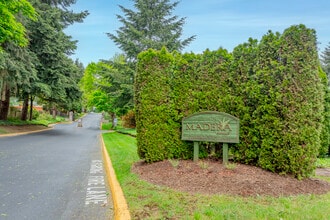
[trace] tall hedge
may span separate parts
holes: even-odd
[[[319,75],[322,81],[322,83],[324,87],[325,94],[324,103],[324,111],[323,116],[324,114],[324,119],[323,126],[321,134],[321,147],[319,151],[319,156],[322,157],[326,157],[328,154],[330,157],[330,93],[329,80],[326,73],[320,67],[319,70]]]
[[[236,161],[259,166],[265,169],[280,173],[290,173],[300,178],[308,176],[313,173],[315,163],[323,138],[325,120],[324,105],[324,87],[320,80],[315,31],[307,28],[303,25],[297,25],[286,29],[283,34],[269,32],[259,41],[251,39],[246,43],[237,46],[231,54],[221,48],[215,52],[207,50],[202,54],[189,54],[169,53],[164,49],[160,51],[149,50],[140,54],[138,60],[135,91],[138,151],[139,155],[148,162],[152,162],[172,158],[190,158],[192,154],[192,143],[181,141],[181,124],[182,118],[196,112],[210,110],[224,112],[234,115],[240,119],[240,143],[230,147]]]
[[[322,85],[319,78],[318,71],[319,67],[315,32],[302,25],[289,27],[281,36],[270,33],[264,36],[259,45],[256,79],[260,88],[259,101],[254,112],[256,123],[258,126],[260,137],[260,149],[258,163],[262,168],[281,173],[292,173],[298,177],[304,177],[309,175],[313,172],[315,161],[319,151],[320,143],[320,137],[322,126],[322,119],[323,103],[324,99]]]
[[[180,139],[180,125],[174,122],[173,119],[176,115],[175,108],[173,101],[170,96],[171,90],[170,85],[170,81],[172,70],[173,55],[164,50],[158,51],[150,50],[139,55],[139,61],[137,67],[137,72],[135,86],[135,98],[137,139],[138,151],[139,156],[149,162],[160,161],[165,159],[179,156],[182,148],[177,146],[181,144]]]

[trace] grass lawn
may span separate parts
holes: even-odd
[[[139,160],[137,153],[136,140],[130,136],[118,133],[107,133],[102,135],[111,158],[118,180],[122,187],[131,213],[132,219],[229,219],[315,219],[319,220],[323,219],[328,220],[330,216],[330,193],[323,195],[304,195],[278,198],[261,196],[259,197],[250,197],[246,198],[237,196],[189,194],[181,192],[171,189],[150,184],[138,178],[138,176],[130,172],[131,167],[133,163]]]
[[[114,130],[120,133],[124,134],[128,134],[134,136],[136,136],[136,129],[134,128],[125,128],[121,125],[121,121],[119,119],[118,125]],[[108,123],[102,123],[102,130],[112,130],[112,123],[110,122]]]

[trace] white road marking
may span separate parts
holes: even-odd
[[[101,160],[92,160],[91,165],[90,171],[90,175],[88,179],[88,185],[86,194],[85,205],[96,204],[107,204],[107,199],[105,183],[104,178],[103,165]]]

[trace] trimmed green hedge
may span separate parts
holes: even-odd
[[[320,79],[319,64],[316,46],[316,38],[315,31],[307,28],[303,24],[286,29],[283,34],[269,32],[259,41],[252,39],[236,47],[231,53],[221,48],[215,52],[207,50],[202,54],[190,54],[170,53],[165,49],[157,51],[151,49],[140,54],[138,59],[135,89],[137,135],[138,155],[149,163],[170,158],[192,158],[192,143],[181,141],[181,122],[183,118],[193,113],[209,110],[229,113],[240,119],[240,144],[231,144],[231,150],[236,161],[259,166],[270,171],[281,173],[289,173],[301,178],[311,175],[315,167],[315,163],[321,144],[326,145],[326,118],[324,107],[326,103],[324,95],[326,90]],[[206,149],[211,145],[207,143],[203,145]],[[205,155],[205,150],[200,151]],[[215,144],[217,148],[221,144]]]

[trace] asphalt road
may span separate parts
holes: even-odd
[[[101,114],[91,113],[84,117],[82,120],[83,127],[78,127],[76,122],[69,124],[62,124],[56,125],[53,129],[33,134],[10,137],[4,137],[0,138],[0,219],[16,220],[29,219],[33,220],[86,219],[96,220],[111,219],[113,215],[113,208],[111,196],[111,192],[107,186],[104,169],[102,166],[102,158],[100,140],[100,126]]]

